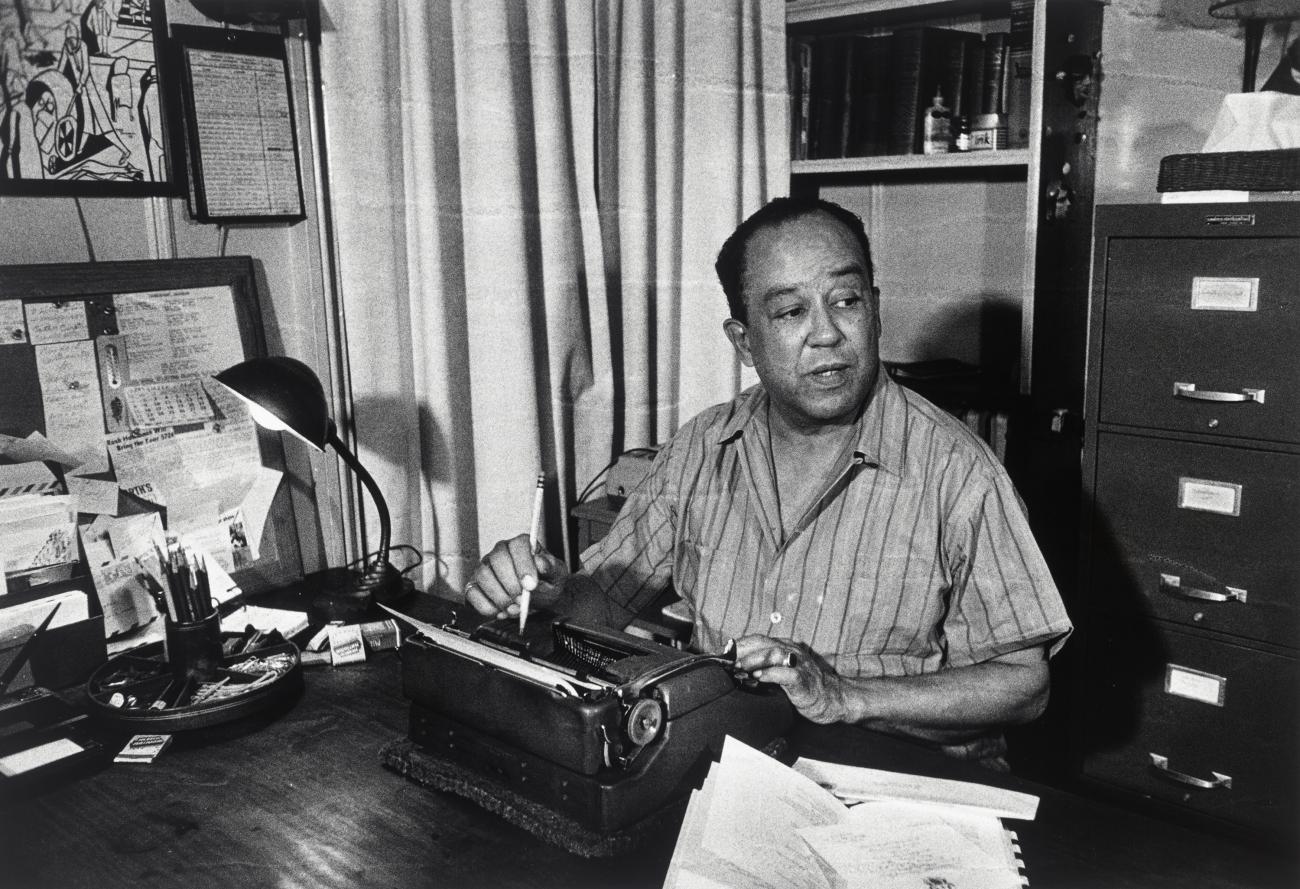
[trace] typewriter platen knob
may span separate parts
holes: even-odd
[[[638,747],[644,747],[655,740],[663,729],[664,715],[663,706],[659,701],[648,698],[641,698],[629,709],[626,719],[626,733],[630,741]]]

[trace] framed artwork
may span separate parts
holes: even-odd
[[[245,222],[275,219],[294,221],[305,218],[295,119],[283,38],[276,34],[177,25],[172,32],[179,86],[186,123],[185,136],[191,216],[202,222]]]
[[[181,190],[168,158],[176,156],[175,136],[167,125],[171,102],[165,101],[157,60],[166,35],[163,0],[0,0],[0,83],[3,87],[3,103],[0,107],[0,194],[59,196],[137,196],[178,194]]]

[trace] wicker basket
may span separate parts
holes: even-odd
[[[1300,149],[1280,149],[1275,150],[1166,155],[1161,162],[1157,185],[1157,192],[1220,190],[1267,191],[1289,191],[1300,190]]]

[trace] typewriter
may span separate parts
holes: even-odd
[[[503,788],[599,835],[618,832],[682,803],[703,778],[727,734],[758,748],[779,744],[792,722],[792,708],[783,692],[737,675],[733,653],[700,656],[624,633],[576,625],[539,611],[530,616],[527,636],[520,636],[508,620],[488,621],[471,632],[404,619],[421,630],[402,644],[403,693],[411,700],[410,739],[422,752],[456,764],[489,788]]]

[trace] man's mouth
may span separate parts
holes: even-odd
[[[843,363],[827,363],[813,368],[808,374],[814,382],[826,385],[836,385],[845,381],[849,373],[850,365]]]

